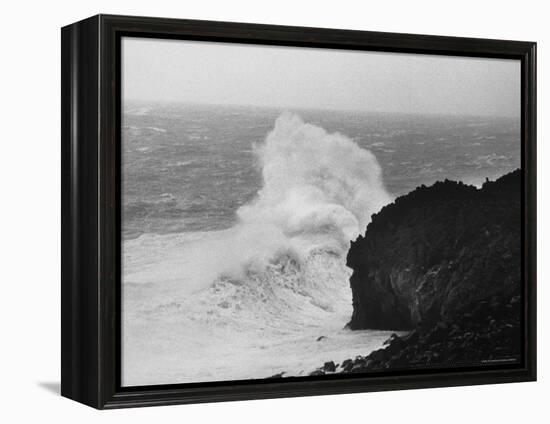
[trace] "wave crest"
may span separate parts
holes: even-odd
[[[237,213],[243,227],[264,226],[282,234],[293,247],[298,243],[291,243],[299,239],[300,245],[308,250],[324,242],[329,245],[337,243],[343,247],[360,233],[368,223],[372,215],[391,200],[383,185],[380,167],[374,155],[369,151],[361,148],[349,138],[339,133],[328,133],[321,127],[306,123],[296,114],[285,112],[276,120],[274,129],[268,135],[264,143],[254,146],[262,170],[263,186],[254,200],[240,208]]]
[[[232,229],[206,233],[198,239],[188,240],[186,236],[164,237],[152,243],[159,244],[158,256],[164,258],[151,269],[151,261],[145,258],[152,256],[151,245],[140,260],[127,256],[135,272],[127,275],[128,281],[143,282],[160,279],[179,283],[182,291],[187,292],[209,287],[221,280],[243,280],[272,270],[273,264],[285,262],[290,256],[298,265],[307,263],[310,256],[319,252],[337,256],[343,262],[350,242],[365,228],[373,214],[391,200],[383,185],[380,166],[371,151],[360,148],[353,140],[339,133],[329,133],[319,126],[306,123],[296,114],[285,112],[276,120],[275,125],[264,141],[253,148],[262,171],[263,185],[253,200],[237,209],[238,222]],[[347,286],[347,275],[342,275],[343,285]]]

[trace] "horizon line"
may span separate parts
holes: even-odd
[[[359,113],[412,115],[446,116],[461,117],[481,117],[504,118],[513,118],[520,119],[522,114],[514,115],[504,115],[465,113],[433,112],[411,112],[399,111],[377,110],[337,108],[332,109],[310,106],[294,106],[264,105],[237,103],[214,103],[179,100],[165,100],[142,99],[132,98],[134,99],[122,99],[122,107],[126,102],[157,103],[187,105],[193,106],[239,108],[255,108],[277,110],[294,110],[332,112],[352,112]]]

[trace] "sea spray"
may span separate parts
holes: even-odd
[[[284,371],[289,375],[298,375],[325,360],[338,360],[377,347],[387,338],[386,334],[354,335],[343,328],[352,314],[351,293],[349,285],[350,269],[346,267],[345,258],[349,244],[364,228],[372,215],[391,199],[382,184],[380,166],[372,153],[360,147],[347,137],[304,122],[295,114],[283,112],[263,142],[256,144],[254,148],[263,183],[256,196],[237,210],[237,221],[233,227],[225,230],[161,235],[149,234],[125,242],[124,247],[123,380],[125,384],[154,384],[158,382],[187,382],[217,379],[260,378]]]
[[[258,224],[275,227],[289,238],[322,233],[347,242],[358,234],[370,220],[370,216],[391,200],[382,183],[380,166],[371,152],[361,148],[346,136],[336,133],[330,134],[320,127],[306,123],[297,115],[285,111],[276,121],[274,129],[268,135],[264,143],[254,146],[262,170],[263,186],[254,201],[241,207],[237,212],[243,224]]]
[[[263,185],[255,198],[237,210],[238,223],[229,230],[205,233],[200,237],[190,237],[186,234],[169,236],[143,236],[133,244],[144,243],[148,245],[146,253],[150,256],[156,248],[161,250],[158,261],[145,260],[141,264],[138,258],[127,257],[132,272],[127,274],[127,282],[179,282],[181,293],[188,293],[211,286],[218,278],[243,279],[249,273],[260,273],[281,258],[291,257],[301,264],[312,251],[326,251],[341,256],[347,251],[349,244],[365,227],[373,214],[391,200],[383,185],[380,167],[374,155],[369,151],[361,148],[348,137],[337,133],[328,133],[320,127],[306,123],[296,114],[285,112],[276,120],[275,125],[264,141],[255,145],[257,161],[262,171]]]

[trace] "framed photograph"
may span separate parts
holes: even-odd
[[[535,42],[525,42],[169,19],[99,15],[62,28],[62,395],[99,409],[107,408],[528,381],[536,380],[536,160]]]

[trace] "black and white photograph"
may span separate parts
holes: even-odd
[[[360,421],[393,424],[535,424],[546,421],[550,376],[547,355],[550,313],[544,281],[550,276],[550,183],[549,107],[550,29],[543,2],[396,0],[390,2],[209,0],[180,2],[136,0],[52,1],[8,1],[3,3],[2,46],[2,266],[0,423],[95,423],[356,424]]]
[[[515,365],[521,363],[521,61],[508,59],[276,46],[124,36],[121,41],[121,377],[122,387],[338,375]]]

